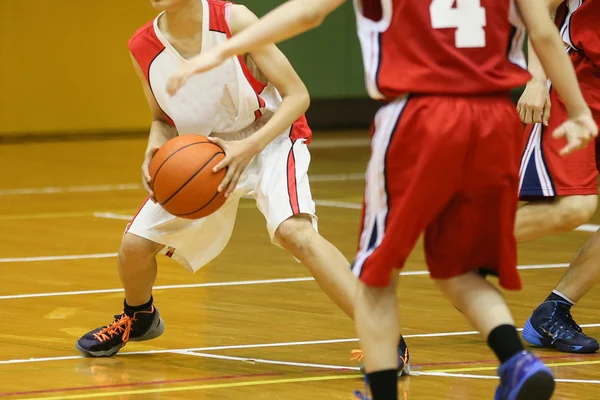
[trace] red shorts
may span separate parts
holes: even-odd
[[[522,127],[513,103],[506,97],[472,97],[413,96],[386,105],[378,111],[373,125],[371,158],[368,164],[359,250],[352,267],[354,274],[369,286],[386,287],[394,270],[401,269],[420,235],[424,230],[426,259],[431,276],[435,279],[446,279],[462,275],[470,270],[487,269],[498,275],[502,286],[508,289],[520,289],[521,285],[516,266],[516,245],[513,231],[517,206],[518,168],[522,139]]]
[[[550,88],[551,112],[548,128],[540,124],[528,125],[525,132],[524,145],[521,162],[519,197],[525,200],[532,197],[547,197],[577,195],[594,195],[598,193],[598,187],[597,178],[600,165],[600,145],[598,141],[586,148],[566,156],[562,156],[558,153],[567,144],[564,139],[557,140],[550,137],[553,131],[569,118],[564,104],[555,89]],[[583,94],[591,109],[596,123],[600,124],[600,71],[597,67],[593,67],[588,59],[583,57],[578,53],[572,53],[571,58],[578,76]]]

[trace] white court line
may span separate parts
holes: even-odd
[[[584,224],[575,229],[575,230],[580,231],[591,232],[595,232],[599,230],[600,226],[600,225],[586,224]]]
[[[28,262],[51,261],[73,260],[88,259],[93,259],[110,258],[117,257],[118,253],[101,253],[97,254],[70,255],[50,256],[28,257],[3,258],[0,258],[0,263],[9,263]]]
[[[113,184],[91,185],[75,186],[53,187],[37,187],[9,189],[0,189],[0,196],[28,195],[37,194],[81,193],[118,191],[139,190],[143,189],[142,185],[138,183],[126,183],[124,184]],[[346,174],[329,174],[309,175],[310,182],[334,182],[355,181],[364,180],[365,173],[350,173]]]
[[[129,221],[133,219],[133,215],[126,215],[113,213],[105,212],[95,212],[94,211],[93,216],[97,218],[113,219],[122,220],[127,220]]]
[[[268,343],[260,344],[238,345],[207,347],[172,349],[154,350],[131,352],[119,352],[118,356],[161,354],[179,352],[197,352],[226,350],[260,348],[285,347],[311,345],[330,344],[358,342],[358,338],[347,338],[343,339],[335,339],[307,341]],[[78,359],[83,359],[83,356],[60,356],[58,357],[50,357],[38,358],[20,359],[0,360],[0,365],[11,364],[29,363],[55,361],[62,361]],[[465,331],[463,332],[444,332],[436,333],[410,334],[404,335],[405,338],[409,338],[449,337],[475,335],[480,333],[476,331]],[[596,324],[585,324],[579,325],[583,328],[600,327],[600,323]],[[519,327],[518,331],[523,331]]]
[[[169,285],[155,286],[153,290],[184,289],[189,288],[212,287],[238,286],[249,285],[255,285],[277,283],[282,283],[299,282],[312,281],[315,279],[311,277],[304,277],[300,278],[290,278],[276,279],[260,280],[240,281],[218,282],[191,284]],[[37,293],[33,294],[8,295],[0,296],[0,300],[29,298],[50,297],[76,295],[98,294],[105,293],[110,293],[123,292],[123,289],[115,288],[113,289],[104,289],[80,291],[60,292]]]
[[[177,354],[198,357],[217,359],[236,361],[240,361],[249,363],[281,365],[292,366],[305,367],[329,369],[333,369],[337,370],[341,369],[348,370],[360,370],[360,367],[342,366],[323,364],[304,363],[298,362],[292,362],[254,358],[249,358],[228,356],[212,354],[184,351],[174,351],[171,353]]]
[[[258,280],[215,282],[190,284],[168,285],[155,286],[153,290],[185,289],[207,287],[220,287],[282,283],[289,283],[314,281],[314,277],[301,277],[299,278],[287,278]],[[78,291],[54,292],[24,294],[8,295],[4,295],[0,296],[0,300],[48,297],[112,293],[122,292],[124,290],[116,287],[109,289],[102,289]],[[531,265],[523,266],[519,266],[518,270],[541,269],[551,269],[567,267],[570,264],[562,264]],[[406,271],[400,272],[399,276],[425,276],[430,274],[426,269],[419,271]],[[106,257],[99,257],[103,254],[89,255],[97,257],[86,257],[87,258],[101,258],[116,257],[116,253],[106,253]],[[78,259],[77,256],[61,256],[66,260]],[[25,261],[45,261],[40,258],[30,258]],[[59,258],[53,257],[48,261],[53,261]]]

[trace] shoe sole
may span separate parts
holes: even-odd
[[[92,351],[85,349],[79,345],[79,342],[76,342],[76,348],[83,356],[96,358],[99,357],[110,357],[118,353],[121,348],[124,347],[125,343],[120,344],[110,349],[102,351]],[[162,335],[164,332],[165,327],[164,322],[159,315],[157,325],[153,328],[149,329],[147,333],[139,337],[131,338],[130,337],[130,341],[145,341],[154,339]]]
[[[555,382],[553,377],[548,371],[538,371],[526,380],[519,390],[517,395],[513,400],[550,400],[555,388]]]
[[[598,352],[600,346],[598,343],[586,346],[579,346],[566,344],[559,342],[552,342],[544,337],[535,330],[535,329],[528,318],[523,329],[522,338],[528,343],[534,346],[544,348],[552,348],[562,352],[569,353],[586,354]]]

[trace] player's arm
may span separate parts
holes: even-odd
[[[149,172],[149,166],[153,156],[160,147],[170,139],[178,135],[175,127],[171,125],[157,103],[142,70],[132,54],[130,54],[134,68],[142,84],[143,90],[151,112],[152,120],[148,142],[144,157],[144,161],[142,165],[142,179],[144,186],[148,192],[151,199],[154,197],[150,186],[151,178]]]
[[[522,121],[527,124],[542,123],[547,126],[549,121],[551,108],[546,72],[544,70],[530,40],[528,41],[528,70],[532,76],[518,102],[517,109]],[[554,21],[557,9],[564,0],[545,0],[544,8],[540,12],[548,12],[552,20]]]
[[[250,56],[258,68],[270,83],[274,85],[282,96],[282,102],[268,122],[256,132],[247,138],[237,142],[228,142],[215,138],[209,139],[225,149],[226,157],[215,167],[215,171],[227,167],[227,173],[218,190],[226,190],[224,195],[228,196],[234,189],[243,171],[254,156],[264,149],[269,143],[287,129],[306,112],[310,103],[309,94],[304,84],[293,68],[288,60],[274,44],[268,44],[258,48],[254,51],[250,52]],[[233,5],[231,9],[230,26],[234,38],[259,19],[243,5]]]
[[[341,5],[346,0],[289,0],[267,14],[256,23],[249,27],[242,33],[214,48],[209,52],[201,54],[189,60],[189,62],[182,66],[178,72],[172,76],[168,83],[168,92],[173,95],[192,75],[213,69],[231,56],[244,54],[256,51],[266,44],[273,43],[278,43],[292,37],[297,36],[320,25],[328,15]]]
[[[516,0],[527,27],[531,43],[546,73],[564,102],[569,116],[569,120],[552,133],[555,138],[566,137],[568,144],[561,150],[561,154],[567,154],[575,150],[585,147],[598,134],[598,129],[593,119],[589,108],[584,100],[573,68],[557,29],[548,13],[539,12],[544,8],[545,0]]]

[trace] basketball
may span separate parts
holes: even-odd
[[[226,156],[221,146],[211,143],[205,136],[188,134],[176,137],[168,141],[155,153],[149,168],[151,178],[151,185],[156,201],[169,213],[180,218],[191,219],[198,219],[208,216],[220,208],[226,200],[224,192],[220,193],[216,190],[226,174],[226,168],[214,173],[213,168]]]

